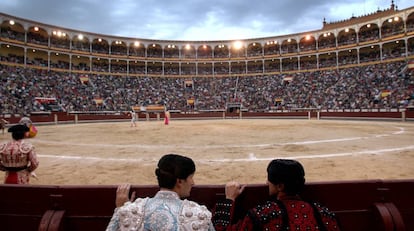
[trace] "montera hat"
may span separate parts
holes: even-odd
[[[28,127],[25,125],[24,125],[19,124],[15,125],[9,128],[8,131],[9,132],[13,133],[18,132],[26,132],[30,131],[29,127]]]

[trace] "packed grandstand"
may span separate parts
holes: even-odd
[[[239,41],[167,41],[117,37],[77,31],[27,20],[0,13],[0,68],[2,86],[0,94],[0,113],[5,114],[16,114],[25,115],[41,111],[128,111],[132,107],[156,104],[178,112],[203,111],[222,109],[230,102],[240,102],[243,108],[251,112],[284,111],[294,108],[315,108],[320,110],[397,109],[412,107],[414,95],[413,64],[414,56],[414,7],[399,10],[392,4],[389,9],[381,10],[370,14],[332,23],[323,22],[323,26],[320,30],[274,37],[250,39]]]
[[[156,111],[161,106],[176,113],[198,113],[223,110],[229,105],[237,105],[249,112],[263,114],[269,112],[281,114],[299,109],[311,109],[320,112],[340,111],[345,112],[397,111],[414,110],[414,48],[414,7],[399,10],[392,1],[390,8],[336,22],[324,22],[321,30],[264,38],[255,38],[238,41],[174,41],[119,37],[69,29],[0,13],[0,118],[10,118],[10,123],[17,123],[19,117],[52,112],[62,115],[71,112],[124,112],[153,105]],[[19,186],[0,184],[0,221],[2,230],[104,230],[110,220],[114,207],[115,186],[91,186],[39,185]],[[341,230],[361,231],[366,230],[413,230],[413,179],[403,180],[374,180],[342,182],[325,182],[308,184],[304,197],[323,202],[335,212],[341,222]],[[224,195],[223,186],[194,187],[190,198],[212,209],[216,199]],[[268,195],[267,185],[250,185],[245,191],[238,210],[241,214]],[[152,196],[158,188],[154,186],[133,187],[142,196]],[[45,123],[44,117],[36,120]]]

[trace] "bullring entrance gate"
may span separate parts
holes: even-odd
[[[226,108],[224,113],[232,117],[234,116],[238,116],[241,120],[242,116],[242,104],[239,102],[229,102],[227,103],[226,104]]]
[[[160,120],[160,114],[164,112],[165,112],[165,106],[156,104],[152,105],[142,106],[135,106],[131,108],[136,112],[140,112],[145,114],[147,122],[148,121],[149,121],[151,116],[149,115],[151,114],[155,114],[157,120]]]

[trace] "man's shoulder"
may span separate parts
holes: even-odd
[[[140,230],[138,229],[142,226],[144,219],[144,208],[148,198],[139,198],[132,202],[127,202],[122,206],[117,209],[116,213],[118,213],[121,230],[122,230],[130,228],[136,230]],[[134,220],[135,221],[131,224],[130,220]]]
[[[197,209],[197,210],[210,212],[205,205],[201,205],[196,202],[189,200],[185,199],[184,201],[183,199],[183,207],[186,208],[190,208]]]
[[[256,205],[256,206],[251,209],[250,208],[250,213],[260,214],[262,215],[276,212],[281,211],[281,209],[278,203],[274,201],[270,200],[269,200],[267,201],[266,201]]]
[[[208,230],[211,224],[211,220],[212,216],[211,212],[208,210],[206,206],[202,205],[199,204],[193,201],[187,200],[183,200],[183,205],[180,217],[182,229],[185,230],[191,230],[195,229],[202,230]],[[191,226],[192,227],[187,227],[187,226]]]
[[[22,142],[20,144],[20,151],[24,153],[27,153],[31,151],[34,147],[32,144],[33,143],[28,142],[24,140],[22,140]]]
[[[331,218],[335,217],[335,213],[328,209],[330,208],[327,207],[322,205],[321,203],[317,202],[310,202],[319,213],[323,216],[328,217],[333,217]]]
[[[130,209],[136,207],[145,206],[145,205],[149,198],[150,199],[149,197],[144,197],[146,198],[138,198],[131,202],[130,201],[126,202],[122,207],[119,208],[126,209]]]

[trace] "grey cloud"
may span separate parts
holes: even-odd
[[[358,16],[361,15],[361,9],[347,9],[346,14],[342,14],[340,10],[353,4],[366,4],[365,8],[371,12],[379,8],[388,8],[391,2],[384,0],[381,6],[373,6],[370,2],[377,4],[377,1],[344,0],[340,1],[322,0],[258,0],[254,1],[240,0],[212,0],[208,1],[202,0],[119,0],[115,1],[81,0],[62,1],[54,0],[1,0],[0,5],[0,12],[49,24],[85,31],[110,35],[154,39],[161,39],[182,40],[184,35],[188,35],[194,31],[200,31],[216,36],[218,40],[224,36],[218,33],[227,27],[233,30],[237,28],[241,30],[257,31],[257,35],[253,33],[250,38],[265,34],[270,36],[314,30],[322,28],[323,17],[329,22],[351,18],[350,11]],[[401,0],[395,2],[402,5],[400,9],[414,5],[407,0]],[[203,33],[198,34],[199,38],[193,40],[203,40]],[[213,30],[208,32],[200,29],[204,29]]]

